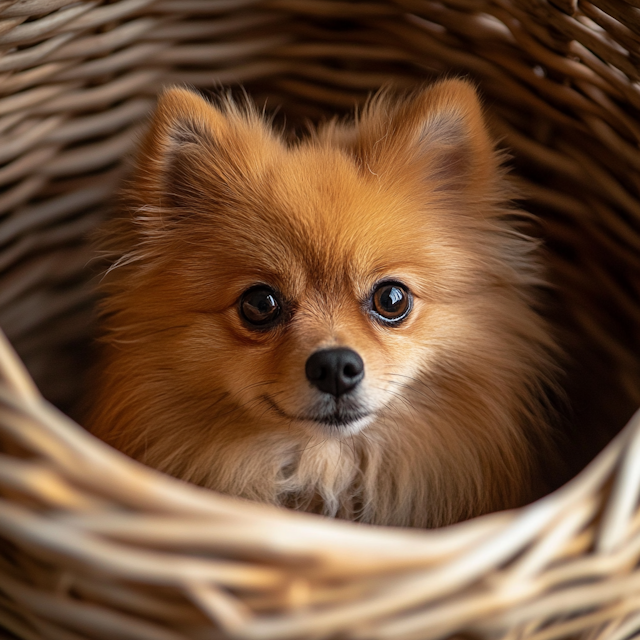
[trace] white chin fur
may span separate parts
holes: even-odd
[[[360,432],[374,421],[375,415],[371,414],[353,421],[345,425],[335,426],[325,425],[315,421],[304,421],[302,423],[306,429],[311,431],[315,434],[319,433],[326,437],[329,436],[338,439],[355,435]]]

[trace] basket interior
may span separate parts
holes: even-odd
[[[93,337],[96,272],[90,233],[108,216],[130,152],[162,85],[186,83],[206,92],[221,86],[241,87],[294,135],[311,121],[349,112],[386,82],[409,88],[444,74],[470,77],[481,90],[495,132],[512,154],[513,177],[526,197],[526,207],[537,214],[553,293],[548,307],[570,358],[566,389],[574,402],[576,435],[570,447],[582,446],[578,467],[605,445],[640,404],[640,150],[640,11],[632,1],[394,0],[350,3],[331,0],[128,0],[77,3],[66,0],[0,1],[0,324],[47,398],[69,412],[82,397]],[[454,601],[447,615],[434,609],[416,623],[411,596],[428,581],[415,570],[435,567],[424,598],[437,604],[444,575],[449,593],[471,592],[465,620],[480,620],[484,593],[473,581],[493,570],[478,540],[495,552],[497,566],[508,564],[490,539],[507,521],[524,535],[506,551],[517,578],[556,558],[548,545],[534,546],[526,523],[538,523],[533,535],[565,515],[577,518],[561,539],[563,561],[598,547],[595,525],[579,536],[585,522],[599,522],[603,511],[588,495],[590,482],[600,490],[624,447],[620,442],[578,491],[536,507],[519,521],[511,514],[489,519],[452,537],[415,538],[410,531],[384,538],[371,530],[364,538],[342,523],[340,533],[324,523],[313,527],[299,513],[284,522],[255,508],[197,496],[97,451],[80,465],[72,455],[60,457],[77,489],[93,464],[112,473],[113,485],[100,486],[98,480],[83,494],[51,491],[31,499],[27,474],[18,492],[29,506],[61,512],[80,510],[87,495],[116,503],[128,514],[138,509],[192,520],[194,537],[185,542],[178,533],[171,543],[188,557],[209,534],[196,527],[203,522],[221,525],[206,557],[239,558],[272,566],[281,560],[288,587],[266,593],[262,574],[216,582],[223,588],[203,590],[197,580],[186,590],[201,609],[187,609],[187,596],[173,596],[184,575],[172,576],[171,590],[153,572],[132,578],[123,568],[118,591],[100,580],[105,570],[89,552],[63,543],[22,560],[21,573],[53,594],[64,591],[65,572],[50,569],[63,556],[79,565],[76,588],[86,602],[110,602],[116,610],[137,611],[140,625],[105,615],[91,628],[92,608],[79,610],[56,627],[67,611],[9,581],[7,570],[0,587],[12,592],[17,603],[26,592],[42,619],[19,637],[160,638],[215,637],[190,633],[209,614],[230,634],[251,638],[317,637],[309,630],[324,629],[325,637],[436,638],[457,631]],[[510,600],[501,598],[501,618],[483,622],[494,636],[519,621],[510,637],[549,639],[563,635],[535,619],[535,601],[509,613]],[[383,592],[329,620],[326,607],[373,592],[366,571],[391,581],[388,593],[405,607],[409,622],[370,623],[371,608],[390,606]],[[112,531],[98,520],[86,526],[101,535],[125,536],[134,549],[155,538],[154,521],[144,522],[144,533],[117,520]],[[33,430],[31,446],[43,458],[69,443],[62,433]],[[40,520],[8,520],[4,510],[0,521],[39,550]],[[462,578],[454,565],[440,572],[440,562],[462,549],[477,572]],[[295,566],[319,568],[310,600]],[[634,493],[606,522],[632,520]],[[616,571],[625,572],[638,556],[609,556]],[[317,609],[316,619],[288,616],[310,601]],[[567,612],[564,635],[590,627],[589,620],[578,625]],[[301,540],[298,556],[285,555],[282,541]],[[262,626],[257,622],[276,611],[283,615],[278,624]],[[572,512],[578,492],[589,503],[585,511]],[[145,492],[129,496],[126,485],[137,481]],[[493,589],[497,581],[485,575],[482,589]],[[3,568],[13,563],[3,541]],[[225,588],[243,604],[231,607]],[[366,620],[352,634],[349,620]],[[637,597],[627,601],[628,612],[639,606]],[[272,528],[284,538],[261,536]],[[139,620],[158,622],[151,632]],[[598,623],[618,615],[612,608]],[[523,550],[531,543],[535,562]],[[631,531],[637,539],[638,517]]]

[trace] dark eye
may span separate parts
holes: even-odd
[[[268,328],[275,323],[281,314],[282,307],[279,301],[277,293],[270,287],[264,285],[260,285],[249,289],[242,294],[239,304],[239,311],[241,316],[247,323],[253,327],[262,329]]]
[[[398,283],[390,283],[381,283],[374,291],[372,299],[372,307],[374,312],[384,320],[388,322],[396,322],[405,318],[411,309],[412,298],[410,293],[406,287]]]

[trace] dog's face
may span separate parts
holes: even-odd
[[[383,412],[403,411],[401,390],[407,378],[415,377],[418,367],[428,367],[439,320],[433,308],[436,296],[438,263],[436,231],[415,221],[421,205],[407,194],[383,189],[375,175],[365,174],[339,149],[300,148],[292,151],[277,149],[254,176],[246,169],[244,189],[237,189],[232,206],[211,204],[200,227],[194,219],[188,230],[190,246],[175,270],[175,299],[181,308],[167,310],[168,322],[182,316],[188,326],[181,336],[191,372],[203,389],[221,387],[265,429],[311,429],[337,436],[356,433]],[[215,196],[203,192],[203,201],[216,202]]]
[[[384,96],[370,104],[354,125],[329,123],[300,144],[288,145],[256,114],[228,103],[219,108],[182,89],[164,94],[141,149],[129,196],[131,213],[112,225],[109,248],[118,259],[106,280],[104,310],[109,356],[93,431],[134,456],[177,475],[237,495],[284,504],[296,493],[293,504],[311,510],[320,495],[324,513],[358,517],[370,522],[424,525],[447,522],[519,499],[527,467],[525,423],[541,412],[536,397],[548,368],[551,341],[529,298],[537,273],[530,242],[511,227],[505,185],[472,88],[462,81],[447,81],[395,104]],[[514,480],[497,489],[494,478],[501,467]],[[340,445],[345,440],[352,449],[347,456]]]
[[[261,123],[234,112],[225,115],[187,91],[167,93],[156,117],[155,137],[142,155],[156,163],[146,168],[151,194],[145,216],[157,219],[146,232],[158,258],[149,268],[136,307],[157,329],[159,351],[169,359],[176,386],[187,385],[194,393],[231,398],[252,418],[249,429],[312,429],[333,436],[352,435],[380,417],[393,421],[411,410],[404,393],[444,356],[475,349],[474,340],[482,330],[464,308],[487,277],[481,267],[490,257],[491,248],[477,238],[474,207],[481,204],[494,170],[490,145],[480,124],[476,98],[466,85],[454,82],[427,99],[418,100],[386,123],[365,114],[356,132],[331,125],[311,141],[289,149]],[[447,110],[452,91],[458,93],[456,110]]]

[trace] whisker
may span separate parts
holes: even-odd
[[[415,409],[408,399],[403,395],[388,389],[384,389],[381,387],[372,386],[372,388],[376,390],[383,391],[395,397],[401,401],[410,408],[415,410]]]

